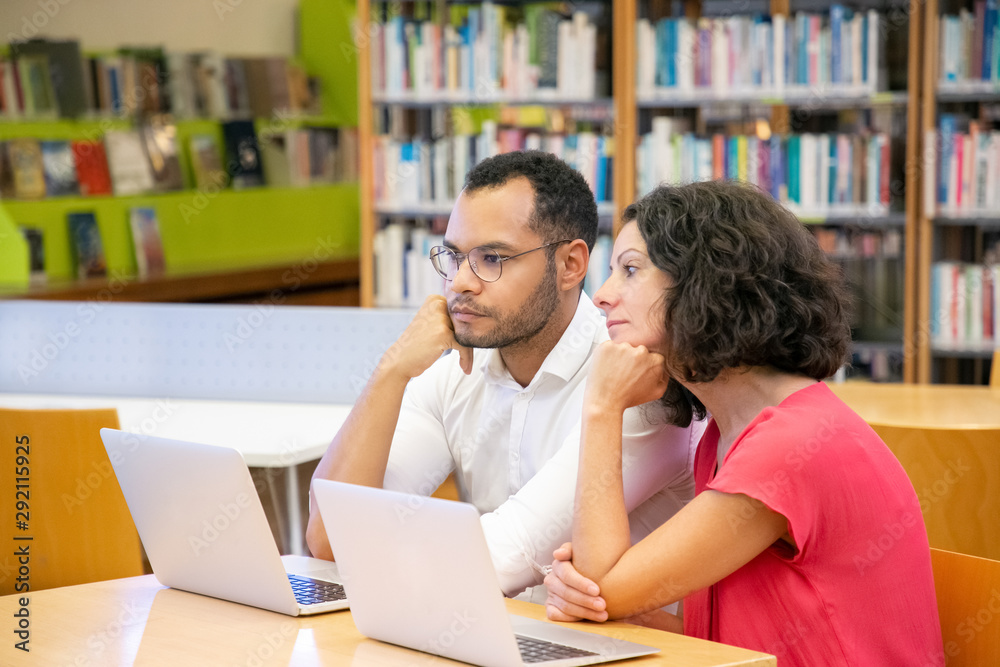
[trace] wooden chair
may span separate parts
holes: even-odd
[[[872,424],[873,428],[893,452],[907,473],[919,499],[931,547],[1000,560],[1000,504],[1000,429],[983,429],[933,428]]]
[[[1000,561],[993,560],[932,548],[931,556],[944,649],[948,667],[977,667],[1000,664]]]
[[[140,541],[99,433],[101,427],[119,428],[115,409],[87,410],[18,410],[0,409],[0,491],[4,496],[4,516],[0,518],[0,595],[24,592],[143,574],[144,570]],[[25,559],[17,556],[27,550]]]

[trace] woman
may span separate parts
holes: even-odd
[[[573,541],[556,552],[552,572],[547,576],[549,617],[556,620],[624,618],[641,614],[669,628],[658,608],[683,598],[684,633],[777,655],[779,665],[944,665],[927,537],[916,495],[901,466],[874,432],[821,382],[844,363],[851,342],[845,294],[838,272],[797,219],[756,187],[728,181],[661,187],[627,208],[612,256],[612,274],[593,299],[605,313],[611,340],[598,349],[586,388]],[[661,398],[668,420],[684,426],[693,418],[712,417],[695,458],[696,498],[643,541],[631,546],[621,484],[621,420],[625,408]]]

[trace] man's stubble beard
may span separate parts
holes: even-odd
[[[499,311],[498,309],[479,306],[469,300],[464,302],[474,306],[477,312],[494,320],[495,324],[492,330],[477,336],[455,332],[456,341],[463,346],[482,349],[511,347],[525,342],[541,332],[548,323],[559,305],[554,261],[550,259],[547,263],[545,275],[530,296],[523,302],[519,311]]]

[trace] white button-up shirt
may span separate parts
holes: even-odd
[[[541,582],[554,549],[570,539],[577,473],[583,396],[593,352],[608,336],[603,316],[584,293],[572,322],[527,387],[521,387],[509,374],[497,350],[476,350],[472,375],[462,373],[457,354],[446,355],[408,385],[391,449],[384,485],[390,489],[429,495],[454,470],[462,499],[476,505],[504,594],[512,597]],[[679,510],[695,494],[692,470],[695,448],[705,426],[702,421],[684,429],[659,423],[655,404],[626,411],[623,438],[624,485],[633,543],[643,538]],[[531,598],[540,601],[540,592]]]

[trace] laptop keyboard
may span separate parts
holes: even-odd
[[[516,637],[523,662],[528,663],[537,663],[549,661],[598,655],[596,653],[551,642],[517,635]]]
[[[347,599],[342,585],[326,581],[318,580],[298,575],[288,573],[287,575],[297,602],[303,605],[310,605]]]

